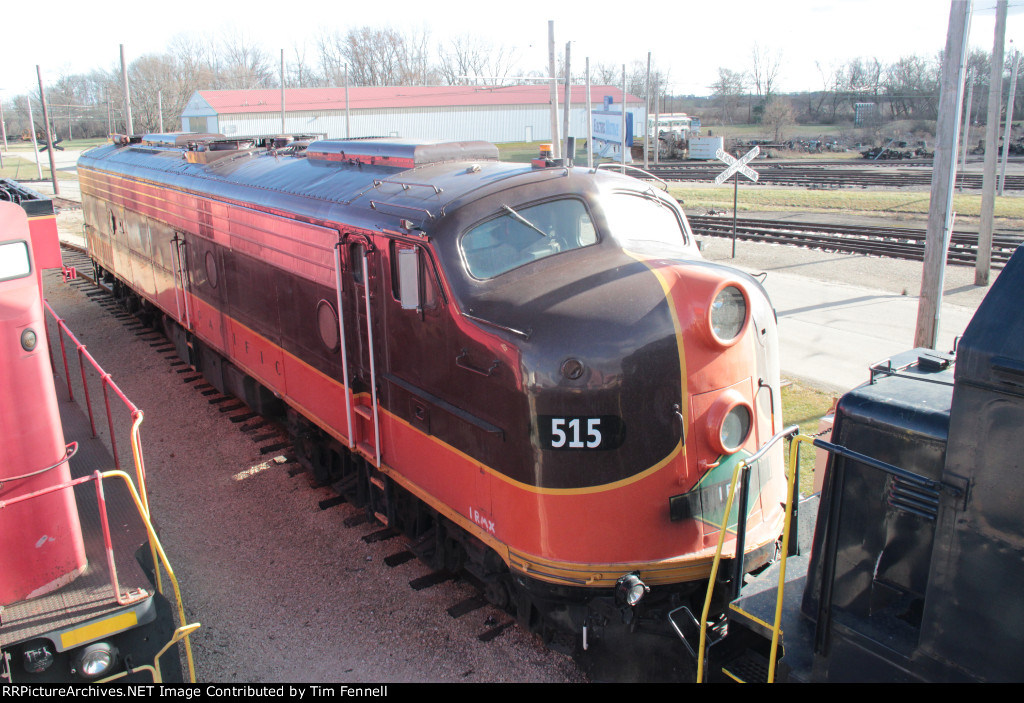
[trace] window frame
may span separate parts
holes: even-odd
[[[511,214],[503,210],[502,206],[509,203],[501,203],[485,217],[464,228],[458,235],[456,244],[463,269],[472,280],[480,282],[493,280],[529,264],[554,258],[558,255],[590,248],[601,244],[604,238],[586,198],[570,193],[564,193],[554,196],[510,205],[517,213],[522,214],[527,210],[547,204],[568,201],[573,201],[580,204],[594,231],[594,242],[551,253],[545,256],[528,260],[489,276],[476,275],[471,267],[465,246],[466,237],[480,227],[504,217],[512,218]]]

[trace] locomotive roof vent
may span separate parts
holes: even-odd
[[[250,138],[219,138],[196,142],[189,142],[188,147],[184,154],[185,159],[190,163],[206,164],[225,157],[253,151],[255,145],[254,140]]]
[[[371,139],[328,140],[316,141],[309,146],[306,153],[309,159],[407,168],[439,162],[498,160],[498,148],[490,143],[482,141],[448,142],[428,142],[390,138],[375,138]]]
[[[311,143],[316,141],[321,135],[296,133],[294,134],[283,134],[264,136],[260,136],[252,138],[256,147],[263,148],[270,150],[279,150],[291,148],[292,151],[305,149]]]
[[[159,133],[145,134],[141,140],[143,145],[152,146],[177,147],[186,147],[191,143],[203,142],[218,139],[223,139],[224,135],[221,134],[209,133],[173,132],[171,133]]]
[[[131,144],[139,144],[143,139],[143,135],[130,135],[114,133],[110,135],[111,142],[116,145],[123,146]]]

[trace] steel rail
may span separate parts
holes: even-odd
[[[762,163],[755,165],[760,175],[758,184],[830,187],[929,187],[932,179],[931,169],[918,167],[900,171],[867,167],[863,165],[835,168],[799,166],[790,166],[778,163]],[[712,181],[721,170],[717,164],[702,163],[698,165],[675,165],[651,167],[650,171],[661,179],[669,181]],[[974,190],[982,188],[982,175],[975,173],[959,173],[955,186]],[[1024,190],[1024,175],[1008,175],[1005,188],[1012,190]]]
[[[735,231],[738,239],[806,247],[831,251],[858,253],[920,261],[924,255],[925,231],[906,228],[876,227],[819,223],[801,223],[764,220],[739,220]],[[977,234],[961,231],[953,233],[947,255],[947,263],[973,265],[976,259]],[[694,233],[701,236],[732,237],[732,222],[717,217],[691,216],[689,222]],[[992,261],[994,266],[1004,266],[1016,248],[1024,242],[1024,236],[1000,232],[993,239]]]

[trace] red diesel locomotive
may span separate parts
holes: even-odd
[[[763,445],[780,427],[776,318],[763,288],[747,274],[702,260],[678,204],[633,177],[541,159],[525,165],[499,162],[495,146],[483,142],[419,143],[377,139],[311,142],[293,138],[227,139],[214,135],[173,134],[123,137],[83,155],[78,164],[90,256],[132,308],[162,324],[182,355],[220,390],[288,423],[302,464],[385,524],[406,533],[421,556],[438,567],[464,568],[484,583],[487,596],[531,626],[552,625],[591,635],[621,615],[629,622],[661,615],[708,577],[731,467]],[[755,568],[773,559],[782,524],[783,470],[780,448],[755,466],[748,514],[746,567]]]
[[[102,681],[181,681],[182,675],[175,643],[198,626],[192,625],[175,630],[172,606],[162,593],[161,579],[154,586],[151,554],[156,552],[172,580],[144,507],[142,471],[134,483],[121,471],[106,471],[117,464],[74,402],[58,402],[44,314],[40,271],[62,266],[56,228],[33,228],[21,206],[0,201],[0,388],[0,440],[5,458],[0,470],[0,532],[5,544],[0,560],[0,679],[6,684]],[[133,434],[133,455],[141,468],[141,448]],[[121,395],[111,380],[97,367],[105,384]],[[143,418],[137,410],[132,416],[136,431]],[[79,346],[79,361],[88,354]],[[80,440],[65,444],[65,435]]]

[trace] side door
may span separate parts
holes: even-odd
[[[414,242],[391,240],[388,244],[389,289],[383,300],[388,333],[385,341],[387,365],[385,377],[388,382],[388,401],[392,411],[426,434],[434,434],[438,429],[437,409],[450,386],[453,365],[447,355],[448,339],[450,332],[449,317],[436,268],[426,248]]]
[[[174,312],[176,321],[189,332],[193,332],[193,325],[191,311],[191,303],[189,289],[189,279],[187,265],[186,242],[182,233],[175,231],[170,241],[169,254],[173,282],[174,302]]]
[[[382,299],[381,292],[380,256],[373,238],[367,234],[349,232],[342,235],[338,251],[339,320],[342,336],[344,383],[350,389],[348,414],[350,425],[349,436],[356,450],[376,466],[380,465],[382,455],[378,368],[378,345],[381,338],[380,314],[377,303]]]

